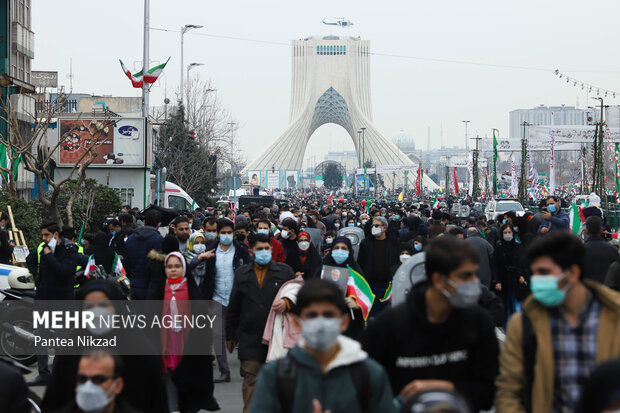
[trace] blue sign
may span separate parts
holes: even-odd
[[[138,132],[138,129],[135,127],[130,125],[127,125],[123,126],[118,129],[118,133],[119,133],[124,136],[127,136],[131,137],[132,136],[134,132]]]

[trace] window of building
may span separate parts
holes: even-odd
[[[119,194],[119,196],[123,205],[132,205],[132,201],[134,196],[134,188],[114,188]]]

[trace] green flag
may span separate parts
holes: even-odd
[[[17,153],[12,147],[11,150],[11,158],[15,158],[14,159],[12,166],[14,182],[18,180],[18,166],[23,160],[23,158],[21,154],[19,156],[15,157]]]
[[[7,150],[6,146],[2,143],[0,143],[0,167],[5,168],[7,167]],[[8,183],[9,179],[8,175],[7,173],[3,171],[2,174],[3,177],[5,182]]]
[[[497,196],[497,180],[496,167],[498,155],[497,146],[498,146],[498,142],[495,133],[495,129],[493,132],[493,153],[494,151],[493,158],[493,194]]]

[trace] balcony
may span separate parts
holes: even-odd
[[[30,30],[16,21],[12,22],[12,45],[13,49],[20,53],[24,54],[27,58],[34,59],[34,33]]]
[[[78,111],[78,100],[65,100],[61,102],[55,101],[57,100],[51,101],[48,100],[44,101],[36,101],[35,106],[36,113],[40,114],[48,112],[55,114],[62,113],[74,113]]]

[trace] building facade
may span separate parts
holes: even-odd
[[[570,106],[560,105],[562,106],[549,106],[542,105],[529,109],[519,109],[511,111],[509,115],[509,134],[510,139],[522,139],[523,129],[521,125],[524,122],[534,125],[551,125],[553,117],[553,123],[558,126],[563,125],[585,125],[589,124],[588,117],[596,118],[596,112],[591,109],[582,109]]]

